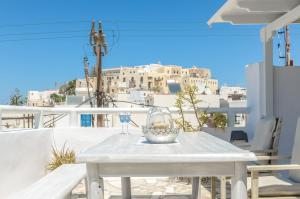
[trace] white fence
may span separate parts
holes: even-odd
[[[121,112],[129,112],[134,115],[142,115],[145,117],[149,109],[150,108],[73,108],[75,107],[69,108],[60,108],[38,107],[11,106],[0,106],[0,125],[2,128],[2,119],[3,115],[10,114],[33,114],[35,119],[34,120],[34,124],[33,128],[44,128],[44,119],[45,115],[50,115],[48,114],[56,115],[63,114],[67,116],[68,120],[63,127],[80,127],[80,114],[91,114],[98,115],[96,114],[111,115],[112,117],[111,122],[109,126],[114,127],[118,124],[114,118]],[[232,107],[228,108],[203,108],[203,111],[206,111],[208,113],[223,113],[227,114],[228,120],[228,127],[235,127],[236,118],[236,114],[247,114],[248,112],[247,108],[243,107]],[[185,109],[183,114],[191,115],[195,112],[191,109]],[[170,108],[171,113],[174,115],[178,115],[178,109],[174,108]]]

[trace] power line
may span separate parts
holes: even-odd
[[[18,27],[33,26],[50,25],[67,24],[82,23],[86,23],[90,21],[86,20],[79,20],[77,21],[61,21],[45,22],[31,23],[15,24],[4,24],[0,25],[0,28],[13,27]]]
[[[35,32],[19,33],[8,33],[0,34],[0,36],[15,36],[30,35],[35,35],[50,34],[54,34],[69,33],[84,32],[88,33],[87,32],[87,30],[70,30],[66,31],[61,31],[45,32]]]
[[[91,21],[87,20],[76,20],[74,21],[54,21],[42,22],[30,23],[12,24],[4,24],[0,25],[0,28],[11,27],[15,27],[34,26],[49,25],[68,24],[84,23],[88,23]],[[200,23],[200,21],[198,20],[104,20],[101,22],[108,23],[143,23],[141,24],[148,23]]]
[[[64,39],[79,38],[86,38],[86,36],[59,36],[55,37],[50,37],[34,38],[30,38],[14,39],[0,40],[0,43],[9,42],[27,41],[42,40],[50,40],[54,39],[52,40],[59,39]]]
[[[180,32],[197,31],[202,31],[197,28],[191,29],[172,29],[174,28],[168,29],[155,29],[151,28],[143,29],[121,29],[117,28],[119,29],[103,29],[107,32],[146,32],[160,31],[165,32],[169,32],[167,31],[174,32]],[[69,30],[59,31],[41,32],[34,32],[16,33],[8,33],[0,34],[0,36],[13,36],[26,35],[30,35],[49,34],[53,34],[68,33],[85,32],[89,32],[86,30],[83,29],[79,30]],[[231,32],[230,30],[229,32]],[[248,30],[247,32],[249,32]]]

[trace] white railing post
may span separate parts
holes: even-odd
[[[112,118],[112,127],[116,127],[116,114],[114,113],[113,112],[111,116]]]
[[[41,112],[35,114],[35,121],[34,128],[36,129],[43,128],[43,111],[39,111]]]
[[[71,111],[69,115],[70,119],[69,120],[69,127],[78,127],[78,113],[75,111]]]

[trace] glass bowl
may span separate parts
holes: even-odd
[[[151,143],[161,144],[164,143],[172,143],[176,142],[176,139],[179,133],[179,129],[175,128],[174,125],[170,110],[167,108],[158,107],[154,107],[149,110],[147,117],[147,122],[145,127],[144,125],[142,129],[146,139]]]

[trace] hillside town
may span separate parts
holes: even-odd
[[[162,101],[169,104],[163,103],[166,106],[174,106],[176,95],[179,92],[187,86],[192,85],[196,86],[198,89],[198,94],[218,100],[220,99],[232,101],[246,101],[246,89],[241,87],[219,86],[218,80],[212,78],[212,73],[210,69],[193,66],[189,68],[173,65],[150,64],[148,65],[125,67],[114,67],[103,70],[103,80],[104,90],[113,98],[117,100],[127,100],[130,102],[135,102],[141,105],[162,105],[160,100],[153,100],[158,96],[164,96],[164,98],[170,97],[171,101]],[[64,97],[58,97],[66,94],[62,92],[62,89],[57,89],[41,91],[29,91],[27,98],[27,106],[37,106],[78,105],[88,99],[88,93],[95,93],[96,89],[97,77],[91,73],[88,80],[88,87],[86,79],[76,79],[72,88],[73,92],[68,92],[72,94]]]

